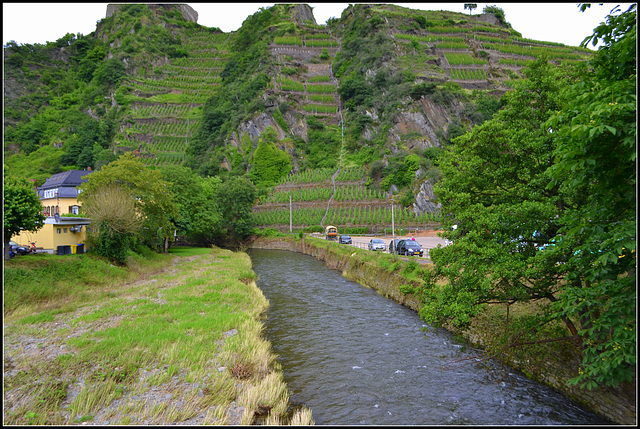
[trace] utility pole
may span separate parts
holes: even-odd
[[[392,205],[392,238],[393,248],[394,254],[397,253],[395,239],[395,234],[394,215],[394,206],[393,195],[391,199]]]

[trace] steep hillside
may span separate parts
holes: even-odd
[[[223,33],[215,33],[203,28],[190,28],[185,31],[185,42],[182,46],[188,55],[178,58],[170,59],[166,64],[154,68],[153,72],[145,75],[129,76],[124,79],[120,89],[126,104],[130,109],[122,127],[115,137],[116,145],[119,151],[132,151],[144,159],[148,165],[182,164],[189,141],[195,134],[200,125],[204,103],[216,93],[221,81],[220,74],[230,53],[224,49],[229,36]]]
[[[289,174],[302,176],[308,171],[361,171],[357,186],[367,190],[370,210],[391,198],[416,217],[439,210],[430,188],[438,179],[437,155],[453,138],[491,117],[500,106],[499,98],[521,75],[522,67],[542,56],[559,64],[585,60],[588,50],[522,39],[496,7],[493,14],[469,15],[443,11],[420,11],[389,5],[354,4],[326,25],[317,25],[311,7],[301,4],[281,4],[262,9],[247,18],[239,30],[228,34],[196,24],[197,12],[185,5],[134,4],[111,7],[91,35],[69,35],[45,46],[9,44],[5,49],[5,172],[42,181],[52,173],[73,168],[98,168],[130,150],[150,165],[184,164],[204,175],[249,175],[262,191],[255,213],[280,210],[273,205]],[[269,149],[283,166],[267,177],[269,159],[254,156],[260,147]],[[318,206],[338,201],[337,195],[311,199]],[[344,224],[368,225],[350,218]],[[327,185],[320,182],[308,186],[324,189]]]

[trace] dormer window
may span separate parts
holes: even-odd
[[[56,187],[55,189],[45,190],[43,194],[45,199],[55,198],[57,193],[58,193],[58,189]]]

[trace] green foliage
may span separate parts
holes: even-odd
[[[564,238],[558,246],[570,255],[567,261],[567,286],[563,290],[557,305],[558,313],[580,318],[582,327],[580,334],[584,342],[584,357],[580,375],[573,381],[589,388],[602,384],[611,385],[635,379],[636,349],[636,223],[636,123],[636,5],[632,5],[628,10],[616,16],[608,16],[606,23],[596,28],[593,36],[584,41],[602,39],[605,44],[594,58],[592,71],[583,75],[579,82],[563,91],[568,102],[546,124],[553,129],[558,143],[554,152],[554,165],[548,170],[552,181],[549,185],[565,196],[566,206],[558,222]],[[628,53],[633,46],[634,56]]]
[[[171,219],[177,217],[178,209],[172,195],[168,190],[168,185],[162,178],[161,172],[147,168],[132,153],[126,153],[117,160],[105,166],[99,171],[94,172],[81,188],[83,192],[78,196],[79,201],[93,202],[93,218],[114,208],[100,204],[96,198],[114,193],[109,189],[116,189],[126,194],[135,207],[135,215],[141,216],[141,225],[121,230],[122,220],[121,214],[115,217],[107,216],[95,226],[99,227],[98,242],[108,240],[103,235],[121,246],[121,251],[116,254],[118,262],[122,263],[123,251],[125,254],[130,241],[122,236],[135,235],[148,246],[153,248],[162,249],[164,240],[172,240],[175,227]],[[122,209],[126,210],[127,205],[123,202]],[[105,252],[108,247],[101,247]],[[110,257],[114,255],[102,254]]]
[[[94,79],[96,79],[97,84],[106,89],[117,86],[125,74],[125,66],[121,61],[115,58],[112,58],[100,64],[96,69],[94,73]]]
[[[221,212],[223,208],[218,205],[216,197],[222,182],[218,177],[209,177],[203,178],[199,176],[192,170],[183,166],[164,166],[160,168],[163,178],[168,184],[169,191],[174,195],[173,199],[178,209],[178,215],[172,218],[176,228],[176,234],[185,237],[188,241],[205,245],[209,245],[213,243],[222,220]]]
[[[371,107],[371,97],[374,89],[369,85],[363,75],[354,72],[342,79],[340,87],[338,91],[345,104],[345,107],[353,109],[357,106],[367,107]]]
[[[34,189],[33,184],[24,179],[8,176],[4,176],[3,191],[3,210],[4,258],[9,260],[9,248],[8,244],[12,236],[19,233],[21,230],[35,232],[41,228],[44,224],[45,217],[42,213],[42,207],[37,193]]]
[[[415,176],[415,172],[420,166],[420,158],[416,153],[410,154],[405,151],[399,151],[390,158],[388,166],[383,171],[382,176],[384,177],[379,187],[387,192],[392,184],[394,184],[399,187],[405,187],[411,185]],[[408,199],[405,203],[409,203]]]
[[[104,227],[99,230],[99,231],[92,243],[93,251],[98,255],[102,256],[121,265],[125,265],[127,260],[127,255],[134,244],[131,235],[113,233],[114,231]]]
[[[277,148],[275,144],[277,137],[276,131],[272,127],[268,127],[263,133],[259,141],[258,146],[253,154],[252,161],[252,166],[250,174],[252,180],[259,186],[273,186],[283,177],[288,174],[292,167],[292,158],[290,154]]]
[[[337,126],[324,124],[317,118],[313,116],[307,116],[308,132],[308,142],[303,146],[299,148],[305,152],[305,167],[310,169],[325,168],[334,168],[337,164],[339,152],[341,145],[341,137],[340,130]]]
[[[289,105],[285,104],[281,104],[278,109],[274,110],[273,115],[273,116],[277,123],[283,130],[286,133],[288,133],[289,129],[288,125],[285,120],[283,114],[284,113],[280,110],[285,110],[285,113]],[[283,107],[283,106],[287,106],[287,107]]]
[[[222,219],[221,228],[218,233],[218,237],[222,240],[224,245],[228,246],[237,244],[242,240],[251,235],[253,226],[253,220],[251,216],[252,209],[256,196],[256,191],[255,187],[248,179],[241,177],[238,177],[229,179],[220,186],[217,195],[218,204],[221,209]]]
[[[544,236],[554,235],[555,231],[554,219],[558,213],[554,193],[545,191],[546,183],[544,176],[551,148],[549,134],[542,124],[560,105],[559,91],[569,79],[559,70],[539,60],[529,71],[529,78],[507,95],[506,108],[498,112],[493,118],[458,138],[439,160],[444,178],[434,189],[448,216],[442,220],[446,238],[452,240],[454,244],[429,252],[436,269],[427,276],[424,307],[420,314],[431,322],[452,324],[459,327],[467,326],[480,309],[481,303],[553,299],[556,286],[557,268],[549,253],[535,251],[536,231]],[[446,279],[446,285],[437,286],[437,279]],[[452,230],[454,224],[458,224],[458,229]]]
[[[505,94],[505,108],[466,135],[458,138],[440,160],[444,178],[435,191],[449,216],[444,217],[445,236],[454,243],[430,253],[436,269],[426,277],[425,304],[420,314],[430,321],[462,327],[468,325],[483,303],[496,302],[541,301],[545,314],[565,323],[568,330],[581,345],[583,361],[579,376],[570,382],[590,389],[598,385],[615,385],[635,378],[636,325],[635,146],[635,59],[624,54],[626,46],[635,46],[635,6],[597,29],[594,37],[610,41],[594,59],[592,72],[582,68],[570,75],[539,60],[523,71],[527,79],[518,84],[513,92]],[[556,243],[543,251],[535,249],[537,244]],[[444,286],[437,284],[438,279],[446,279]]]
[[[493,14],[500,22],[503,26],[507,28],[511,28],[511,25],[506,21],[505,14],[503,9],[494,5],[488,6],[490,5],[483,7],[483,13],[486,14]]]

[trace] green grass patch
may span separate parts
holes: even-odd
[[[204,386],[201,396],[197,390],[184,392],[188,406],[183,410],[170,403],[158,403],[154,409],[126,401],[113,414],[121,413],[118,420],[109,419],[114,424],[138,424],[147,419],[156,423],[180,422],[206,411],[211,405],[223,405],[219,418],[224,418],[224,410],[238,395],[237,387],[246,382],[257,383],[266,375],[279,368],[268,342],[261,338],[262,328],[260,317],[268,306],[267,300],[255,284],[255,277],[248,254],[214,248],[173,247],[163,260],[165,271],[153,273],[157,259],[143,255],[129,257],[137,266],[137,282],[128,274],[129,268],[103,272],[104,282],[93,289],[119,287],[125,281],[129,282],[111,299],[93,300],[90,307],[67,322],[71,327],[56,336],[72,352],[61,355],[52,363],[32,364],[27,372],[22,371],[5,381],[5,387],[18,386],[38,395],[25,397],[22,408],[5,419],[6,424],[67,424],[88,421],[115,401],[127,395],[140,395],[150,387],[172,391],[174,380]],[[36,284],[69,271],[62,281],[73,283],[65,299],[75,301],[75,305],[88,302],[73,292],[87,286],[71,275],[87,266],[103,268],[100,259],[61,257],[33,259],[19,267],[11,267],[12,289],[17,287],[15,282],[32,276]],[[8,327],[13,333],[40,335],[38,324],[57,320],[58,310],[48,310],[22,317],[21,323]],[[61,418],[60,405],[67,395],[67,384],[83,379],[82,389],[69,405],[69,421]],[[257,407],[280,400],[282,389],[275,389],[272,399],[269,395],[247,402]],[[57,301],[57,295],[49,293],[50,300]],[[76,335],[68,336],[75,329],[81,329]],[[280,407],[271,413],[281,414]],[[23,300],[32,306],[35,301]],[[221,373],[218,368],[229,368]],[[46,299],[40,304],[49,305]]]

